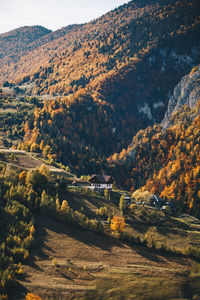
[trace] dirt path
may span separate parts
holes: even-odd
[[[9,163],[12,166],[18,168],[22,168],[26,170],[29,170],[34,169],[41,166],[44,162],[32,156],[32,153],[27,152],[22,150],[0,148],[0,154],[13,154],[17,155],[17,160],[8,159],[5,163]],[[48,165],[47,165],[50,171],[50,172],[65,175],[71,177],[74,175],[70,173],[65,171],[66,170],[61,169]],[[3,161],[2,161],[3,163],[5,162]]]

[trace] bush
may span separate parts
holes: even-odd
[[[46,188],[47,182],[47,177],[41,173],[39,169],[37,169],[33,171],[30,171],[27,173],[26,182],[27,185],[30,184],[33,186],[34,190],[40,189],[44,189],[45,186]]]
[[[101,216],[106,217],[108,216],[108,209],[105,205],[104,207],[99,207],[101,208],[96,210],[96,214]]]
[[[132,198],[139,202],[147,202],[145,203],[149,202],[153,195],[151,195],[153,194],[147,191],[142,191],[139,189],[137,190],[132,194]]]
[[[196,247],[188,246],[187,250],[186,248],[186,253],[189,255],[193,257],[200,258],[200,249],[194,248]]]
[[[58,264],[57,261],[58,260],[54,258],[52,261],[52,264],[55,268]]]

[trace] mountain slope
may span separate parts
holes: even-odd
[[[40,26],[26,26],[7,32],[9,33],[0,34],[0,57],[1,59],[7,56],[16,56],[18,52],[21,53],[29,49],[31,44],[39,39],[42,39],[43,36],[47,35],[52,31]]]
[[[133,4],[133,9],[129,12],[128,8],[123,10],[120,14],[120,18],[113,12],[108,13],[107,15],[87,24],[83,25],[74,25],[65,27],[52,33],[47,36],[42,38],[32,45],[32,49],[30,49],[29,53],[24,52],[15,67],[18,71],[18,75],[14,71],[14,67],[11,63],[9,66],[1,61],[3,72],[1,75],[1,81],[7,79],[9,80],[16,79],[24,75],[28,75],[29,74],[39,67],[48,62],[48,59],[61,53],[71,46],[75,47],[80,43],[88,41],[92,41],[95,37],[102,36],[109,32],[111,33],[113,29],[113,26],[116,26],[122,22],[125,24],[133,17],[133,11],[136,11],[140,16],[140,12],[137,12],[137,8]],[[34,62],[30,65],[30,61]],[[26,65],[22,68],[21,70],[22,65]],[[103,23],[108,23],[108,27],[106,24]],[[40,46],[38,50],[38,46]]]
[[[139,130],[162,120],[172,91],[181,78],[189,72],[193,66],[199,63],[199,21],[198,17],[199,1],[195,0],[170,2],[172,1],[148,1],[144,2],[134,1],[117,9],[94,21],[71,30],[65,36],[53,41],[22,57],[16,66],[16,72],[12,71],[12,66],[7,70],[11,77],[27,75],[20,82],[28,81],[34,84],[33,92],[40,94],[64,95],[62,101],[73,107],[76,112],[73,118],[74,129],[80,122],[87,139],[80,138],[83,149],[93,147],[97,152],[97,156],[108,155],[118,151],[123,147],[127,147],[133,135]],[[91,113],[96,122],[94,127],[88,118],[84,125],[83,120],[87,110],[76,101],[81,98],[84,94],[85,103],[91,102],[107,114],[106,118],[97,118]],[[108,131],[106,142],[99,152],[99,137],[104,136],[103,127]],[[62,152],[61,156],[66,156],[67,146],[58,146],[55,154]],[[69,132],[69,123],[65,122],[64,127],[62,122],[62,132]],[[44,134],[43,130],[36,121],[35,132],[39,129],[40,135]],[[69,137],[72,142],[77,144],[78,139],[69,133]],[[47,123],[47,115],[42,115],[43,120]],[[34,69],[38,69],[36,73],[31,73]],[[66,118],[65,111],[62,119]],[[52,105],[51,109],[57,111]],[[50,117],[49,121],[55,123]],[[82,117],[78,116],[78,110]],[[96,158],[93,154],[92,159]]]
[[[109,237],[105,237],[92,232],[71,228],[51,219],[38,217],[37,222],[36,233],[38,240],[36,249],[34,251],[35,259],[33,264],[23,266],[24,271],[27,276],[25,280],[20,282],[27,290],[44,298],[50,297],[55,299],[59,297],[63,299],[117,299],[128,299],[131,294],[136,299],[140,298],[147,300],[150,296],[154,299],[155,291],[159,289],[160,299],[186,294],[181,287],[186,278],[187,271],[192,263],[191,259],[169,255],[165,257],[164,255],[136,245],[126,244],[120,241],[116,241]],[[49,259],[52,255],[55,258],[57,263],[56,268]],[[17,299],[15,293],[11,299]],[[193,294],[195,294],[194,285],[193,286]]]
[[[199,28],[199,0],[179,1],[160,0],[158,1],[133,1],[109,13],[94,21],[84,25],[70,27],[65,35],[51,41],[47,40],[56,33],[50,33],[43,37],[47,43],[22,56],[16,64],[4,65],[1,69],[0,75],[2,79],[8,78],[18,80],[19,86],[25,82],[31,83],[33,87],[32,92],[39,94],[50,94],[54,98],[59,95],[62,97],[46,102],[43,106],[36,109],[33,118],[27,120],[26,125],[24,144],[18,147],[42,152],[45,157],[53,158],[66,164],[73,168],[80,174],[103,170],[105,157],[119,151],[130,144],[132,138],[139,130],[162,120],[165,114],[169,99],[175,86],[191,69],[195,65],[199,64]]]
[[[184,210],[200,217],[200,151],[200,110],[199,85],[198,81],[199,73],[199,67],[193,69],[191,73],[182,79],[182,80],[174,90],[174,94],[169,103],[168,111],[172,116],[168,115],[164,124],[155,125],[144,130],[139,131],[133,138],[132,142],[127,149],[108,158],[108,161],[113,174],[118,174],[119,183],[133,189],[142,188],[144,190],[148,190],[161,196],[173,200],[178,201],[180,205]],[[190,102],[191,98],[196,101]]]
[[[30,53],[34,53],[39,47],[40,49],[36,54],[40,53],[38,61],[42,63],[44,54],[41,50],[42,46],[47,44],[64,36],[69,32],[75,30],[82,25],[70,25],[53,32],[41,26],[28,26],[22,27],[0,35],[0,61],[2,73],[1,76],[1,80],[5,81],[5,80],[13,78],[18,78],[19,74],[23,74],[24,70],[23,68],[21,72],[19,71],[22,66],[21,61]],[[48,55],[49,48],[47,47],[45,54]],[[28,63],[29,67],[29,71],[31,70],[30,61],[26,63]],[[32,66],[37,63],[35,61]],[[37,64],[34,69],[38,67]],[[15,73],[17,69],[18,73]]]

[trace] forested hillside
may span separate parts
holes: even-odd
[[[134,0],[86,24],[74,24],[53,32],[41,26],[22,27],[0,35],[0,299],[22,299],[39,298],[30,293],[34,292],[45,299],[129,299],[130,294],[135,299],[155,299],[155,290],[157,299],[198,299],[199,291],[200,268],[197,263],[200,257],[200,217],[200,33],[200,0]],[[91,190],[89,176],[95,173],[114,176],[113,190]]]
[[[108,105],[102,103],[101,105],[93,100],[90,94],[82,93],[77,93],[72,98],[70,103],[69,99],[65,99],[46,101],[42,108],[36,108],[34,114],[26,121],[24,129],[25,131],[24,142],[18,144],[18,149],[21,149],[40,153],[51,162],[58,161],[67,165],[79,175],[97,172],[101,172],[103,160],[115,146],[117,142],[116,138],[111,139],[113,132],[113,113],[111,109]]]
[[[34,151],[42,152],[44,156],[64,163],[80,174],[94,173],[104,169],[105,158],[127,146],[137,131],[162,120],[164,116],[170,96],[175,86],[191,69],[199,61],[198,44],[199,23],[198,16],[199,1],[192,0],[188,1],[177,1],[172,3],[168,1],[159,1],[155,3],[149,1],[141,3],[133,0],[128,4],[121,7],[90,23],[80,26],[72,26],[64,36],[53,40],[26,55],[22,55],[13,72],[12,67],[6,66],[7,74],[18,76],[19,86],[23,88],[25,83],[32,84],[32,92],[39,94],[49,94],[54,98],[35,110],[35,114],[26,122],[24,143],[18,147]],[[42,39],[48,40],[51,36],[60,35],[56,32],[45,35]],[[33,72],[32,66],[38,67],[37,72]],[[6,79],[3,66],[1,75]],[[62,33],[68,29],[62,29]]]
[[[107,297],[109,291],[114,289],[117,277],[119,283],[114,295],[114,299],[119,299],[126,293],[127,297],[134,292],[137,298],[142,295],[142,299],[147,299],[146,292],[140,285],[142,279],[143,284],[148,287],[147,295],[154,295],[155,289],[162,287],[160,294],[165,298],[169,295],[168,286],[172,296],[181,295],[197,295],[199,290],[199,268],[195,261],[200,255],[198,247],[200,240],[200,234],[190,226],[182,223],[174,218],[165,218],[165,214],[159,211],[153,212],[154,219],[146,218],[145,222],[135,221],[135,205],[126,209],[126,225],[123,217],[113,217],[114,212],[119,215],[118,201],[122,193],[116,191],[103,195],[97,192],[78,187],[72,187],[64,177],[58,175],[54,176],[44,164],[39,168],[26,170],[18,169],[10,164],[5,163],[10,154],[1,153],[1,160],[4,156],[4,163],[0,165],[0,279],[0,299],[42,299],[28,293],[34,292],[44,298],[80,299],[80,295],[88,299],[93,299],[98,295],[98,299],[112,299]],[[163,221],[158,232],[149,220],[158,220]],[[129,285],[129,290],[123,289],[124,282],[120,283],[124,279]],[[183,283],[192,288],[185,291],[182,287]],[[166,285],[166,271],[171,274]],[[123,230],[119,224],[117,220],[123,220]],[[103,288],[99,287],[99,278],[101,280]],[[195,246],[191,245],[195,237]],[[17,153],[12,159],[17,160]],[[173,281],[179,283],[174,285]]]
[[[177,121],[164,132],[162,125],[153,125],[160,123],[166,112],[169,100],[175,87],[190,70],[199,63],[199,37],[200,27],[199,12],[200,4],[198,0],[171,1],[167,0],[149,1],[134,0],[87,24],[68,26],[52,33],[41,27],[22,28],[0,36],[1,48],[5,50],[5,56],[1,59],[0,77],[5,86],[18,85],[22,90],[29,86],[29,93],[36,94],[40,100],[29,116],[19,123],[24,125],[24,129],[19,129],[24,135],[23,143],[18,143],[17,148],[39,153],[52,164],[56,161],[66,164],[78,175],[95,173],[109,169],[106,158],[113,167],[114,174],[122,174],[117,178],[119,185],[137,188],[146,184],[155,193],[164,193],[174,182],[171,177],[166,181],[158,184],[152,183],[160,171],[159,151],[163,147],[163,168],[170,168],[171,158],[177,163],[170,151],[177,151],[177,160],[180,156],[179,142],[193,143],[187,157],[183,156],[182,177],[189,172],[189,163],[193,164],[194,170],[198,165],[198,149],[194,147],[198,142],[198,113],[193,119],[194,108],[186,108],[187,114],[183,111],[184,119],[180,113],[176,118],[185,121],[184,126]],[[176,199],[180,199],[185,194],[188,202],[187,206],[191,208],[198,194],[197,188],[193,189],[191,198],[188,185],[185,180],[182,189],[172,188]],[[192,139],[184,128],[194,131]],[[191,162],[191,152],[195,148],[195,156]],[[30,36],[26,40],[26,35],[30,30]],[[9,50],[9,39],[13,44]],[[172,178],[178,180],[179,174]],[[43,101],[43,96],[47,97],[47,101]],[[156,143],[165,145],[157,147]],[[138,158],[130,160],[130,156]],[[134,135],[133,143],[129,146]],[[14,43],[16,37],[18,43]]]
[[[2,59],[10,56],[10,59],[13,59],[13,61],[17,61],[17,56],[19,59],[19,55],[22,55],[25,51],[32,50],[31,45],[33,43],[41,39],[46,35],[48,35],[51,31],[41,26],[26,26],[18,29],[12,30],[8,33],[0,34],[0,58],[3,63]]]
[[[1,161],[0,170],[0,258],[0,299],[10,299],[6,295],[16,288],[16,279],[24,279],[21,264],[28,259],[30,254],[29,250],[33,246],[35,241],[34,236],[35,232],[34,221],[35,214],[39,214],[60,220],[73,226],[86,228],[98,232],[104,232],[104,226],[96,220],[90,219],[82,213],[74,210],[70,208],[66,200],[60,202],[59,195],[66,190],[66,182],[59,175],[54,182],[48,168],[44,163],[41,167],[34,170],[25,171],[21,171],[14,169],[8,165],[3,166]]]
[[[132,141],[132,143],[127,150],[124,149],[121,153],[112,155],[108,160],[113,173],[118,178],[121,185],[125,185],[133,190],[140,188],[143,190],[147,190],[164,198],[177,201],[184,211],[200,217],[200,103],[199,101],[194,109],[186,105],[173,115],[171,119],[171,126],[164,130],[161,125],[155,125],[144,130],[139,131]]]
[[[34,84],[31,92],[39,94],[61,95],[70,98],[72,94],[83,89],[85,94],[89,90],[91,97],[101,104],[104,100],[113,112],[111,121],[114,125],[112,139],[119,141],[112,147],[105,147],[105,153],[119,151],[122,146],[128,146],[132,136],[140,129],[163,119],[171,91],[174,87],[191,68],[199,62],[198,48],[199,44],[199,1],[195,0],[188,1],[156,1],[133,1],[115,10],[96,20],[81,26],[73,26],[65,35],[53,40],[22,56],[16,64],[2,65],[1,72],[1,80],[18,80],[19,84],[28,83]],[[47,40],[57,32],[46,35],[43,39]]]

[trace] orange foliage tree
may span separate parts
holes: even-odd
[[[111,221],[110,228],[115,232],[119,234],[125,230],[125,218],[123,217],[118,216],[114,216],[112,220]]]
[[[26,297],[26,300],[41,300],[43,299],[38,296],[30,293],[28,293]]]

